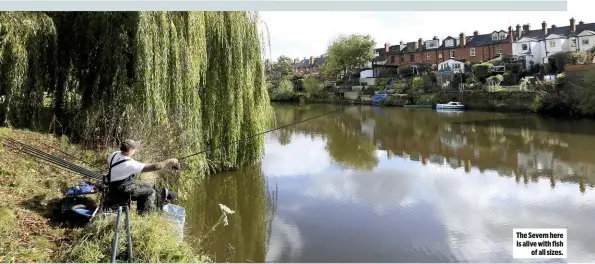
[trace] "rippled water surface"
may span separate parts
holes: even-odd
[[[439,112],[428,110],[362,107],[349,108],[344,112],[316,119],[269,134],[266,139],[265,155],[261,163],[238,171],[214,176],[193,192],[197,198],[187,203],[189,237],[205,237],[197,245],[207,250],[220,262],[509,262],[520,262],[512,258],[512,228],[568,228],[568,262],[595,262],[595,151],[595,121],[564,122],[548,120],[530,115],[474,112]],[[287,124],[335,110],[338,106],[320,105],[275,105],[278,126]],[[221,225],[209,233],[210,229],[221,217],[217,203],[225,204],[237,212],[228,217],[229,225]]]

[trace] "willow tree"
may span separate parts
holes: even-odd
[[[0,124],[6,123],[11,125],[35,128],[40,128],[42,122],[48,119],[43,110],[46,89],[54,84],[52,71],[54,67],[56,46],[56,32],[51,19],[46,14],[35,12],[0,12],[0,119]]]
[[[261,136],[235,144],[231,143],[265,130],[271,111],[265,87],[261,37],[258,27],[259,19],[256,14],[245,12],[48,12],[44,13],[5,13],[0,17],[3,33],[1,48],[3,58],[10,62],[2,64],[1,81],[9,102],[4,115],[11,123],[31,127],[30,123],[45,120],[39,115],[24,114],[33,111],[40,112],[45,87],[53,102],[53,109],[45,111],[55,115],[56,127],[76,141],[94,146],[109,146],[124,137],[133,137],[142,140],[145,148],[152,148],[155,155],[183,155],[209,148],[219,148],[202,156],[196,156],[192,164],[202,164],[208,159],[233,167],[255,160],[262,154],[263,144]]]

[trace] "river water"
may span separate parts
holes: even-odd
[[[188,237],[203,238],[195,244],[215,257],[216,262],[521,262],[512,258],[512,228],[568,228],[568,262],[595,262],[595,129],[594,121],[556,121],[525,114],[506,114],[468,111],[462,112],[439,112],[432,110],[357,106],[343,112],[308,121],[270,134],[266,137],[265,155],[261,163],[233,172],[216,175],[194,190],[195,199],[185,205],[188,209]],[[275,106],[278,126],[336,110],[340,106],[324,105],[281,105]],[[218,203],[226,205],[236,213],[228,216],[228,226],[221,225],[209,232],[222,215]]]

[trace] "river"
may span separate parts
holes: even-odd
[[[339,113],[318,118],[271,133],[266,137],[265,154],[261,163],[236,171],[213,176],[193,192],[198,198],[187,203],[189,237],[205,236],[199,244],[219,262],[521,262],[512,258],[512,228],[568,228],[568,262],[595,262],[595,151],[595,121],[557,121],[526,114],[507,114],[469,111],[461,112],[439,112],[432,110],[357,106]],[[278,127],[338,109],[340,105],[294,105],[280,104],[275,106]],[[210,228],[221,218],[220,202],[236,212],[228,217],[229,225],[221,225],[209,233]]]

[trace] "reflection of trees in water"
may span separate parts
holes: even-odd
[[[264,262],[270,236],[270,227],[276,206],[277,198],[276,190],[270,191],[263,175],[260,164],[241,169],[241,175],[236,172],[230,172],[222,173],[209,177],[195,187],[193,191],[193,199],[187,201],[185,205],[188,210],[187,220],[188,236],[191,242],[199,248],[212,250],[206,253],[212,256],[216,262]],[[215,230],[209,231],[217,222],[221,214],[219,204],[223,204],[234,210],[235,214],[228,216],[229,222],[228,226],[219,225]],[[208,233],[208,237],[200,237]]]
[[[373,116],[373,113],[361,109],[357,107],[346,110],[345,113],[338,113],[314,119],[282,129],[275,133],[280,144],[288,144],[290,141],[290,134],[298,133],[310,135],[311,136],[320,135],[326,140],[327,146],[327,150],[333,159],[344,167],[363,170],[370,170],[377,166],[379,161],[376,152],[377,149],[374,141],[362,133],[362,125],[368,116]],[[280,104],[275,106],[278,121],[277,126],[282,126],[334,111],[341,106],[323,105],[296,105]]]
[[[572,122],[553,121],[529,115],[467,112],[454,116],[439,115],[432,111],[387,108],[357,107],[342,113],[309,121],[290,128],[291,133],[321,134],[327,139],[329,152],[335,160],[346,166],[361,168],[374,168],[377,162],[375,148],[386,150],[391,155],[418,157],[425,165],[431,155],[442,157],[453,167],[464,167],[467,172],[473,167],[481,171],[496,170],[503,176],[516,178],[518,182],[534,182],[541,178],[548,178],[553,186],[558,181],[579,183],[580,190],[595,183],[595,175],[590,176],[595,169],[595,155],[590,148],[595,142],[595,138],[591,131],[595,131],[595,122],[590,121]],[[291,106],[275,107],[279,116],[287,116],[287,111],[294,113],[295,121],[336,110],[338,106],[309,105],[308,109]],[[370,119],[374,120],[374,140],[365,137],[361,131],[362,123]],[[526,162],[532,159],[532,163]]]

